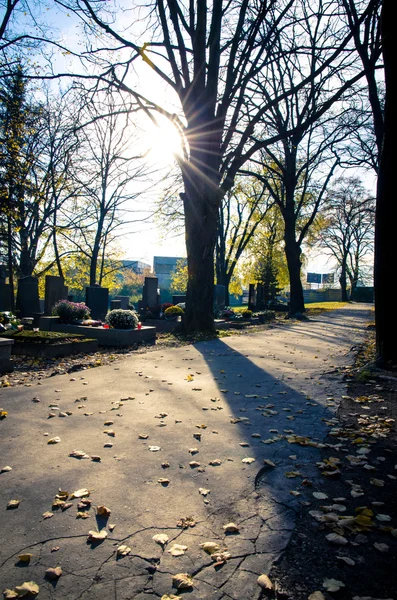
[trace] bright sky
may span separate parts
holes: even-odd
[[[159,223],[153,222],[142,222],[131,226],[132,233],[124,235],[120,238],[122,248],[125,253],[125,258],[132,259],[138,259],[149,264],[153,263],[153,256],[186,256],[186,251],[183,233],[179,235],[171,233],[166,237]],[[154,148],[150,154],[151,161],[160,172],[169,166],[173,160],[173,153],[179,151],[179,142],[177,134],[170,125],[166,126],[164,121],[159,129],[150,124],[149,119],[145,119],[144,143]],[[148,65],[139,59],[136,64],[139,75],[139,90],[142,94],[164,106],[172,112],[176,111],[177,100],[173,92],[168,89],[166,84],[158,77]],[[79,45],[79,34],[80,28],[77,24],[77,19],[72,15],[66,18],[52,9],[48,12],[61,34],[66,46],[81,49]],[[328,273],[334,270],[334,262],[326,256],[321,256],[318,252],[309,256],[307,270],[311,272]],[[75,59],[69,55],[59,57],[54,66],[54,70],[62,72],[79,70]],[[156,187],[148,197],[141,197],[139,203],[145,210],[149,210],[156,195]],[[366,186],[370,190],[375,188],[375,178],[361,173],[356,174],[363,178]],[[353,171],[349,175],[356,175]]]

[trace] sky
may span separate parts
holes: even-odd
[[[159,222],[143,222],[134,224],[131,228],[132,233],[125,233],[120,239],[121,248],[126,259],[140,260],[152,266],[154,256],[186,256],[186,251],[183,232],[179,234],[173,233],[164,234],[164,230]],[[145,118],[143,142],[154,148],[150,154],[152,163],[160,171],[169,167],[173,159],[173,152],[178,151],[178,142],[170,128],[161,127],[157,129],[150,125],[149,120]],[[173,111],[177,102],[175,97],[165,84],[153,71],[150,67],[139,60],[136,67],[139,72],[139,89],[141,93],[149,98],[157,100],[161,97],[161,103],[168,109]],[[47,13],[62,36],[65,45],[72,48],[81,49],[79,45],[79,28],[76,17],[72,15],[65,17],[65,13],[55,12],[51,9]],[[317,251],[308,255],[307,272],[328,273],[334,271],[334,262],[328,257],[321,254]],[[77,66],[76,59],[70,56],[59,56],[54,63],[54,71],[72,71],[80,70]],[[150,209],[156,194],[155,185],[148,197],[140,197],[139,203],[146,215]],[[375,188],[375,178],[361,173],[367,188],[371,190]],[[44,8],[46,0],[38,4]],[[158,196],[162,193],[159,187]],[[349,175],[356,175],[353,171]]]

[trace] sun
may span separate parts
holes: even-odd
[[[148,156],[150,161],[161,166],[169,166],[175,163],[177,157],[183,155],[183,144],[181,135],[176,126],[164,117],[156,118],[157,124],[151,123],[149,124],[145,134],[146,142],[149,151]]]

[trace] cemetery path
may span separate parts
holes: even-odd
[[[316,464],[345,387],[340,370],[354,360],[353,346],[363,341],[371,306],[354,304],[306,322],[278,325],[264,332],[213,340],[193,345],[138,354],[114,364],[75,374],[54,376],[30,387],[0,388],[0,407],[9,413],[0,422],[0,469],[11,466],[0,474],[1,545],[0,550],[0,591],[34,580],[40,588],[39,599],[76,600],[141,600],[189,591],[189,599],[260,600],[264,593],[257,581],[259,575],[267,573],[288,544],[301,503],[322,487]],[[47,568],[62,567],[62,576],[46,575]],[[89,531],[106,532],[106,539],[95,540]],[[16,508],[6,508],[11,499],[20,501]],[[30,561],[17,558],[31,553]],[[175,578],[178,573],[192,577]],[[67,499],[58,490],[69,493]]]

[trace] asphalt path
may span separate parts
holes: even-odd
[[[192,586],[186,592],[188,598],[255,600],[262,596],[257,576],[267,573],[289,542],[301,501],[322,488],[315,464],[345,387],[341,371],[354,359],[354,347],[363,340],[367,323],[371,318],[371,305],[353,304],[308,321],[281,323],[262,332],[217,339],[188,346],[133,355],[117,363],[76,373],[60,375],[26,386],[0,389],[0,407],[9,413],[0,422],[0,469],[13,468],[0,473],[0,591],[32,581],[39,586],[38,598],[56,600],[142,600],[183,592],[173,585],[173,576],[182,573],[192,577]],[[45,570],[61,566],[62,576],[49,581]],[[86,489],[90,503],[83,505],[82,498],[69,498],[73,492]],[[200,546],[209,541],[220,547],[212,557]],[[89,531],[106,532],[106,539],[88,541]],[[110,509],[110,515],[97,515],[99,505]],[[163,533],[169,538],[161,544],[152,538]],[[70,506],[53,507],[55,496]],[[6,508],[10,500],[20,500],[18,508]],[[29,561],[18,560],[23,554],[32,554]],[[236,531],[226,531],[230,523],[234,523]],[[85,458],[70,456],[76,450]],[[123,557],[119,546],[128,546]],[[308,445],[296,443],[304,437]],[[69,493],[66,500],[58,490]]]

